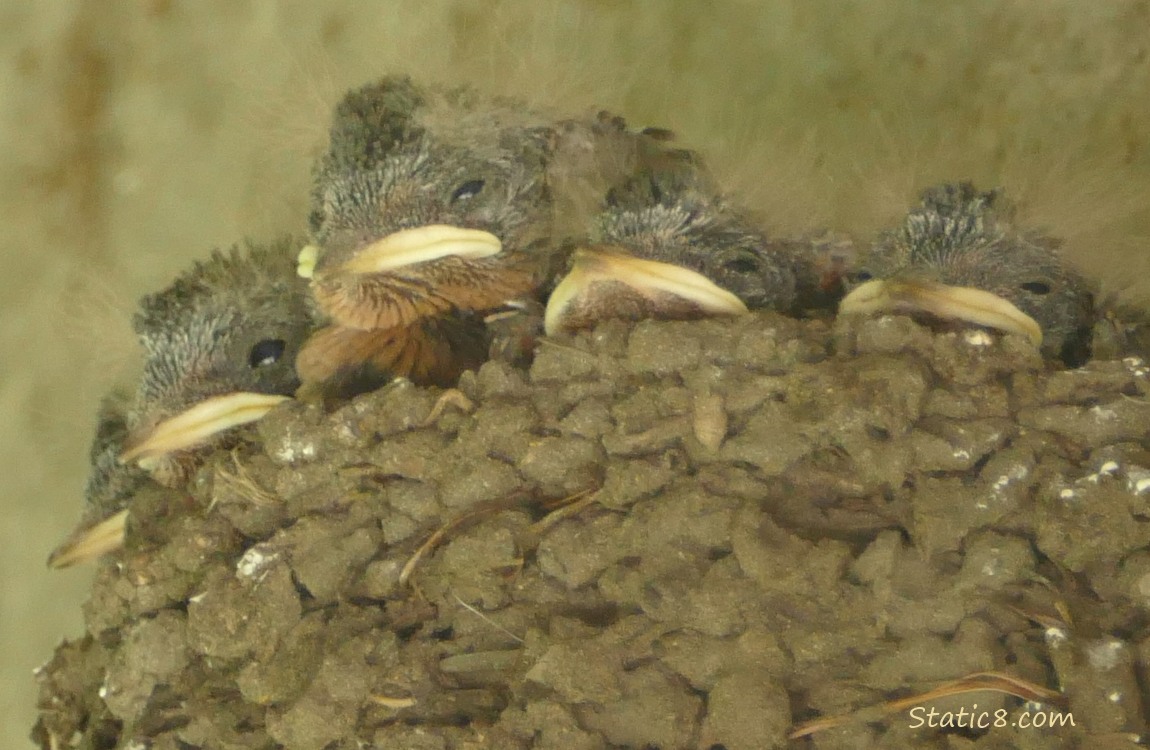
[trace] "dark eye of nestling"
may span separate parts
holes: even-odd
[[[249,353],[249,364],[251,368],[255,369],[273,364],[278,361],[285,351],[286,343],[283,339],[266,339],[259,342],[253,346]]]
[[[738,273],[753,273],[758,271],[760,267],[758,261],[752,256],[744,255],[729,261],[723,264],[725,269]]]
[[[873,274],[869,271],[865,269],[861,269],[852,274],[854,281],[859,282],[865,282],[873,279]]]
[[[450,199],[452,203],[469,199],[480,193],[486,182],[481,179],[474,179],[466,182],[457,187],[452,194]]]
[[[1036,281],[1021,284],[1019,288],[1036,295],[1047,295],[1050,291],[1050,285],[1044,282]]]

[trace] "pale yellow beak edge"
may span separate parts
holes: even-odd
[[[959,320],[1000,330],[1025,335],[1036,347],[1041,346],[1043,338],[1041,327],[1034,319],[1003,298],[977,288],[950,286],[933,282],[876,279],[863,283],[844,297],[839,306],[840,314],[872,314],[882,312],[925,312],[943,319]]]

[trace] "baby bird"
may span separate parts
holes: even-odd
[[[51,553],[47,564],[53,568],[64,568],[94,558],[118,548],[122,543],[127,515],[126,507],[131,497],[151,480],[145,471],[134,465],[121,464],[118,458],[128,431],[127,418],[130,396],[120,392],[112,392],[102,403],[90,455],[91,470],[85,490],[86,505],[83,519],[75,531]]]
[[[139,464],[164,485],[180,484],[188,475],[186,451],[230,427],[254,421],[294,392],[299,384],[293,364],[301,345],[314,326],[304,284],[294,273],[300,243],[285,239],[267,246],[249,245],[244,253],[235,247],[228,253],[217,252],[206,262],[198,263],[165,290],[144,298],[133,324],[146,354],[143,374],[129,418],[130,429],[120,460]]]
[[[335,109],[329,148],[316,166],[311,218],[314,244],[300,255],[300,274],[310,278],[313,300],[330,325],[317,333],[298,362],[304,383],[338,380],[382,383],[393,376],[407,376],[418,382],[451,385],[462,370],[480,364],[487,354],[482,316],[535,289],[546,275],[545,260],[552,245],[551,204],[546,175],[553,132],[546,118],[517,103],[487,98],[467,89],[421,88],[406,77],[390,77],[348,93]]]
[[[653,138],[629,131],[622,119],[606,113],[558,120],[518,102],[486,97],[467,89],[420,88],[406,77],[391,77],[348,93],[335,110],[329,148],[316,169],[311,222],[314,242],[301,256],[300,273],[312,279],[313,299],[330,324],[316,334],[299,359],[299,372],[308,389],[351,395],[401,374],[421,383],[451,386],[464,369],[478,367],[490,352],[521,351],[519,318],[531,318],[538,298],[552,285],[565,263],[569,235],[585,233],[588,219],[598,211],[608,189],[633,172]],[[486,325],[492,312],[499,321],[497,326]]]
[[[590,243],[575,250],[571,271],[556,287],[548,303],[544,325],[548,333],[587,327],[604,317],[685,319],[709,315],[739,315],[754,307],[793,311],[818,283],[812,257],[802,244],[770,241],[746,216],[726,202],[696,153],[664,146],[657,150],[649,147],[635,172],[609,191],[600,214],[595,218]]]
[[[840,303],[840,313],[849,314],[897,311],[926,313],[943,319],[967,322],[1027,336],[1047,356],[1077,367],[1088,358],[1095,303],[1085,279],[1060,260],[1057,241],[1013,226],[1013,210],[1000,191],[979,192],[968,182],[931,187],[922,193],[920,205],[911,211],[899,226],[882,234],[861,260],[853,278],[860,283]]]
[[[215,254],[207,261],[198,263],[164,290],[144,298],[132,323],[145,352],[144,368],[133,401],[122,418],[113,414],[102,421],[94,449],[92,474],[88,487],[89,509],[79,530],[54,552],[49,564],[59,568],[112,550],[122,542],[126,502],[146,476],[166,487],[183,485],[199,463],[197,448],[218,442],[229,428],[255,421],[293,394],[299,384],[294,368],[295,357],[314,325],[304,282],[294,273],[300,242],[283,240]]]

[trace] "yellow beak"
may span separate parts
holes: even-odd
[[[122,464],[133,461],[146,470],[153,468],[158,460],[174,452],[199,445],[224,430],[259,420],[276,405],[289,399],[285,396],[243,392],[238,392],[206,399],[175,416],[162,421],[141,434],[130,437],[118,459]]]
[[[61,569],[85,562],[120,548],[123,544],[128,510],[123,510],[90,527],[77,531],[52,552],[48,560],[48,566],[54,569]]]
[[[625,253],[608,250],[579,249],[575,252],[572,269],[551,294],[545,312],[545,330],[548,336],[571,327],[569,320],[574,310],[583,309],[587,317],[594,317],[593,308],[604,308],[604,318],[609,316],[611,287],[624,286],[647,302],[655,316],[661,308],[689,308],[708,315],[740,315],[748,312],[746,306],[737,296],[718,286],[701,274],[673,264],[641,259]]]
[[[499,238],[489,232],[446,225],[427,225],[394,232],[363,248],[339,267],[339,271],[353,275],[370,275],[453,256],[467,259],[475,259],[497,255],[503,248]],[[306,247],[300,254],[298,271],[301,276],[310,277],[314,274],[316,251]]]
[[[974,288],[950,286],[936,282],[917,280],[891,279],[866,281],[841,300],[839,314],[871,314],[879,312],[925,312],[943,319],[957,320],[1024,335],[1037,346],[1041,346],[1043,335],[1041,328],[1034,319],[1003,298],[988,292]]]

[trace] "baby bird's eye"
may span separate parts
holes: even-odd
[[[725,268],[736,273],[747,274],[756,272],[761,268],[757,259],[750,255],[742,255],[723,264]]]
[[[1036,295],[1047,295],[1051,290],[1050,285],[1045,282],[1039,281],[1034,281],[1030,282],[1027,282],[1020,285],[1021,289]]]
[[[476,179],[465,182],[456,188],[452,194],[450,200],[453,204],[457,202],[469,199],[480,193],[486,182],[481,179]]]
[[[873,279],[873,274],[869,271],[865,269],[860,269],[851,274],[851,276],[855,282],[865,282]]]
[[[255,369],[273,364],[278,361],[285,351],[286,343],[283,339],[266,339],[259,342],[253,346],[249,353],[249,364],[252,369]]]

